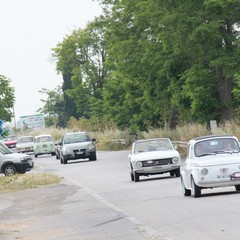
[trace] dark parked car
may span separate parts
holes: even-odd
[[[86,159],[87,157],[90,161],[94,161],[97,160],[96,153],[96,148],[95,143],[96,139],[94,138],[91,139],[87,133],[85,132],[72,132],[68,133],[65,133],[59,145],[60,145],[60,158],[61,164],[67,164],[68,160],[82,159]]]

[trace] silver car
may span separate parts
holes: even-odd
[[[68,132],[70,133],[65,133],[60,143],[59,144],[60,148],[59,150],[60,156],[60,160],[61,164],[67,164],[68,160],[84,159],[88,158],[91,161],[95,161],[97,160],[96,153],[96,148],[95,143],[96,139],[94,138],[91,139],[87,133],[85,132]]]
[[[34,137],[32,136],[20,136],[22,137],[18,137],[17,140],[16,148],[17,152],[22,153],[26,153],[33,152],[34,150]]]

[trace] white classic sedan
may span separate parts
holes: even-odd
[[[166,138],[156,138],[152,139],[139,140],[133,143],[131,152],[128,156],[128,165],[130,173],[131,180],[137,182],[139,181],[139,176],[146,176],[165,173],[169,172],[171,176],[180,177],[180,173],[181,159],[179,152],[175,149],[170,139]]]
[[[183,163],[181,171],[181,182],[184,195],[186,196],[201,197],[201,189],[234,186],[238,192],[240,189],[240,151],[238,139],[234,136],[230,135],[209,135],[211,136],[206,136],[195,138],[189,141],[187,151],[186,161]]]

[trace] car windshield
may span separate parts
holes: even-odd
[[[17,142],[19,143],[23,143],[34,142],[34,138],[32,137],[21,137],[23,138],[18,138]]]
[[[194,149],[195,156],[199,157],[208,155],[212,155],[226,153],[239,153],[239,146],[237,142],[234,138],[214,138],[216,139],[212,139],[201,141],[195,144]]]
[[[4,155],[9,154],[13,153],[12,152],[11,150],[4,145],[0,143],[0,153]]]
[[[65,135],[64,139],[64,143],[67,144],[75,143],[80,142],[90,141],[89,135],[88,137],[85,133],[79,133],[77,134],[73,134]]]
[[[5,141],[9,141],[16,140],[16,137],[14,136],[9,136],[4,139]]]
[[[43,142],[48,142],[52,141],[52,137],[50,136],[44,136],[36,138],[36,142],[38,143]]]
[[[140,141],[135,143],[134,149],[134,153],[146,152],[151,151],[158,151],[173,150],[173,147],[169,139],[152,139],[150,140]]]

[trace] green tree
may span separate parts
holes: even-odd
[[[157,123],[163,123],[174,114],[180,114],[180,120],[201,121],[208,121],[213,118],[223,122],[232,119],[232,92],[236,86],[236,77],[239,71],[239,32],[237,27],[239,23],[239,17],[238,10],[240,6],[240,2],[235,0],[229,1],[210,0],[200,1],[156,1],[152,0],[144,1],[125,0],[123,1],[101,1],[111,8],[111,20],[109,24],[109,52],[116,65],[116,69],[122,73],[117,75],[127,76],[122,79],[126,94],[130,96],[129,106],[136,106],[133,110],[131,120],[136,116],[146,125],[153,126]]]
[[[11,122],[12,118],[14,117],[13,108],[15,100],[14,92],[14,88],[10,86],[11,82],[11,80],[2,75],[0,75],[0,90],[1,88],[0,95],[0,118],[1,120]]]
[[[101,104],[98,104],[102,97],[102,91],[106,77],[107,72],[104,65],[106,54],[104,47],[104,40],[102,32],[104,26],[100,20],[90,23],[83,31],[82,29],[74,30],[72,34],[66,38],[62,43],[59,43],[57,48],[53,49],[57,62],[57,69],[62,73],[64,80],[63,86],[64,98],[70,99],[76,109],[75,116],[72,112],[67,115],[68,120],[71,115],[77,119],[82,117],[89,118],[93,115],[98,115],[101,111]]]
[[[46,126],[54,126],[63,127],[64,125],[63,119],[64,111],[64,107],[63,94],[62,90],[60,86],[57,86],[55,89],[51,90],[45,89],[47,88],[43,88],[39,91],[42,95],[43,94],[47,95],[47,99],[41,99],[41,100],[44,104],[44,106],[42,108],[38,109],[38,112],[44,114]]]

